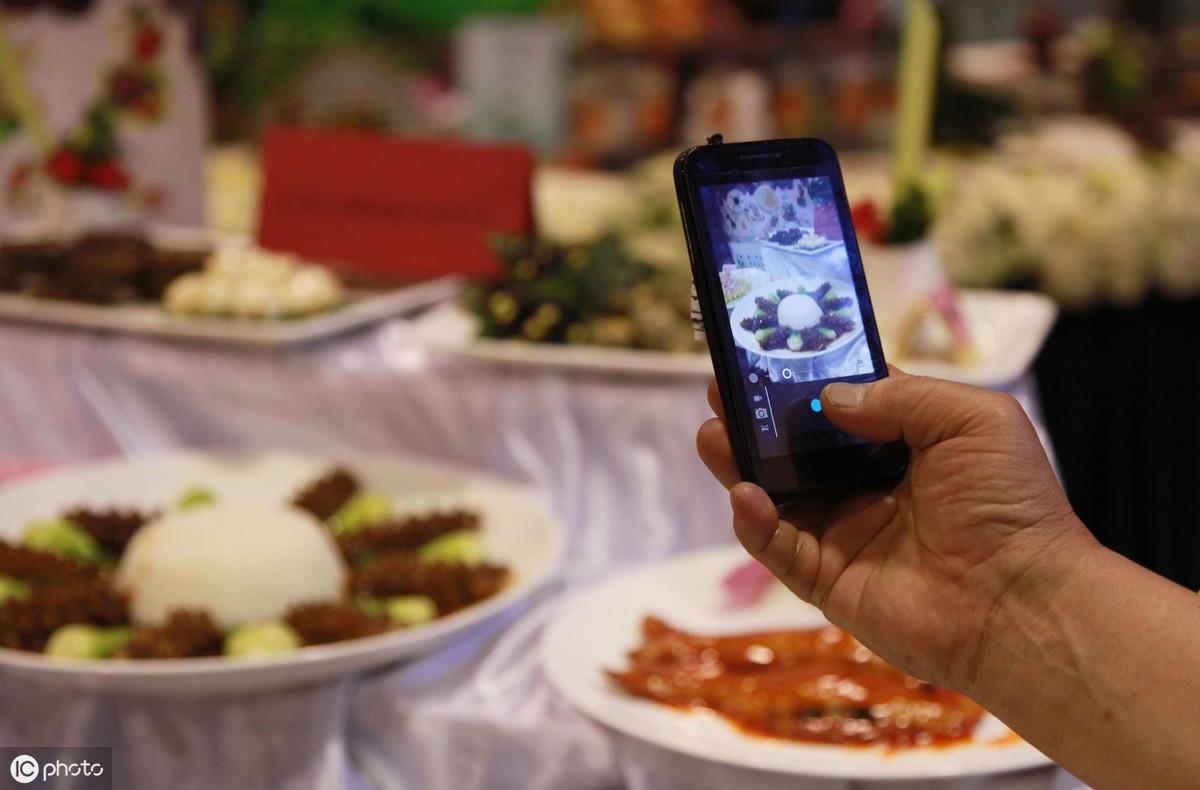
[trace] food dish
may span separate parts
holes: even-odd
[[[203,487],[183,493],[173,507],[154,513],[77,508],[27,526],[21,544],[0,543],[0,647],[44,652],[48,656],[87,659],[191,658],[207,655],[265,656],[290,653],[305,645],[323,644],[417,626],[492,597],[508,582],[509,568],[488,562],[479,536],[480,514],[469,510],[438,511],[397,518],[387,493],[364,490],[353,474],[340,467],[302,489],[291,501],[226,505]],[[275,638],[254,640],[265,631]]]
[[[766,272],[760,269],[744,268],[729,265],[724,267],[720,274],[724,297],[727,305],[732,305],[744,298],[754,289],[765,284],[768,279]]]
[[[7,228],[0,244],[0,289],[32,298],[51,299],[102,305],[136,302],[156,302],[175,278],[200,269],[212,250],[212,242],[204,232],[167,228],[152,231],[116,230],[86,233],[75,237],[62,237],[41,232],[26,233],[18,228]]]
[[[683,710],[703,709],[714,711],[748,734],[801,742],[856,745],[881,745],[895,749],[959,743],[969,740],[983,715],[983,709],[964,696],[905,675],[878,658],[847,633],[833,626],[705,636],[676,629],[657,617],[647,616],[642,623],[642,642],[629,654],[630,668],[607,671],[610,678],[629,693]]]
[[[910,374],[947,379],[982,387],[1004,387],[1014,382],[1029,370],[1054,326],[1058,315],[1057,304],[1047,296],[1030,292],[960,289],[958,309],[969,330],[971,342],[970,354],[966,358],[952,353],[942,356],[927,355],[915,356],[913,337],[886,335],[882,337],[886,357]]]
[[[362,668],[434,648],[528,592],[552,570],[562,549],[558,531],[528,495],[490,481],[419,461],[366,459],[308,485],[329,462],[282,453],[251,456],[176,455],[153,461],[109,463],[39,475],[1,489],[0,558],[8,602],[0,604],[0,636],[11,649],[0,651],[0,666],[58,683],[160,692],[284,685]],[[64,512],[72,523],[28,524],[48,512]],[[155,521],[145,517],[152,511],[169,514]],[[245,520],[228,524],[229,514],[241,514]],[[87,512],[74,506],[81,501],[93,504]],[[95,660],[113,654],[124,660]]]
[[[831,240],[820,234],[798,228],[789,228],[775,233],[768,237],[765,241],[771,245],[791,251],[815,255],[827,251],[838,243]]]
[[[247,246],[226,246],[207,258],[202,270],[181,275],[169,284],[162,298],[163,307],[173,314],[251,319],[291,319],[334,310],[345,302],[344,285],[328,268],[305,262],[294,256]]]
[[[496,246],[506,264],[501,276],[491,281],[474,283],[468,289],[461,304],[474,315],[479,337],[556,345],[591,346],[673,352],[696,350],[689,318],[688,281],[683,271],[654,265],[632,240],[608,234],[592,242],[565,244],[519,239],[505,239]]]
[[[738,323],[742,329],[752,333],[762,351],[789,350],[795,352],[823,352],[841,337],[854,331],[858,324],[852,311],[855,300],[834,290],[828,281],[811,290],[804,288],[775,288],[765,296],[755,297],[756,310]]]
[[[846,283],[806,277],[796,277],[770,283],[755,290],[735,308],[732,317],[734,341],[742,348],[755,354],[785,359],[810,359],[843,347],[862,334],[862,325],[853,318],[858,312],[853,288]]]
[[[240,238],[222,237],[204,229],[152,225],[145,232],[109,231],[62,241],[36,229],[6,228],[0,246],[0,319],[267,350],[315,342],[450,299],[461,291],[461,282],[450,276],[383,292],[346,290],[328,269],[262,250]]]
[[[542,662],[550,682],[583,713],[624,734],[660,748],[702,759],[750,769],[795,775],[860,780],[910,780],[973,776],[1026,769],[1048,764],[1047,759],[986,713],[968,739],[955,745],[891,750],[881,746],[849,746],[791,741],[748,734],[715,714],[666,706],[631,695],[615,684],[605,671],[627,667],[628,653],[642,642],[643,615],[649,611],[673,625],[694,633],[731,634],[764,631],[823,628],[829,625],[817,610],[800,602],[777,582],[760,604],[747,608],[731,608],[719,580],[745,560],[741,547],[727,546],[693,552],[616,577],[572,599],[548,628],[542,643]]]

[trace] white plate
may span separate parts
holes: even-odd
[[[733,338],[739,346],[757,356],[783,360],[809,360],[831,354],[847,346],[863,333],[861,320],[855,320],[855,329],[839,337],[825,349],[820,351],[799,352],[786,349],[768,351],[763,349],[752,332],[742,328],[741,322],[752,315],[757,309],[756,300],[778,290],[812,290],[827,282],[831,283],[833,292],[839,297],[851,298],[851,307],[857,316],[858,305],[853,286],[847,283],[811,277],[792,277],[786,279],[773,281],[757,288],[741,301],[731,316]]]
[[[805,776],[866,780],[950,778],[1021,770],[1049,764],[1049,759],[1023,741],[1012,739],[1002,723],[988,715],[980,724],[973,740],[961,745],[888,752],[881,748],[807,744],[746,735],[715,714],[699,711],[683,711],[627,694],[608,680],[603,670],[628,666],[627,653],[641,642],[641,621],[651,613],[680,628],[707,633],[734,633],[765,629],[817,627],[826,623],[819,611],[802,603],[778,583],[759,606],[734,611],[725,607],[719,580],[746,558],[740,547],[722,547],[696,552],[619,576],[572,599],[549,627],[542,642],[543,665],[551,684],[579,710],[605,725],[640,740],[690,756],[751,769]]]
[[[446,304],[429,311],[412,322],[417,339],[428,349],[479,362],[524,369],[692,379],[705,379],[712,376],[711,361],[707,353],[673,353],[614,349],[591,346],[562,346],[513,340],[478,339],[477,320],[456,304]],[[1003,387],[1014,382],[1028,371],[1057,319],[1057,307],[1051,299],[1036,293],[973,289],[961,289],[959,306],[979,348],[979,360],[975,365],[961,366],[935,360],[887,358],[910,373],[953,380],[985,387]]]
[[[1013,383],[1030,369],[1055,323],[1058,313],[1057,304],[1047,296],[1030,292],[964,289],[959,291],[959,306],[978,353],[978,362],[972,365],[960,365],[932,359],[894,359],[888,354],[886,337],[884,341],[885,356],[910,374],[953,380],[982,387],[999,388]]]
[[[158,337],[176,340],[264,349],[276,349],[320,340],[374,324],[392,317],[409,313],[453,297],[462,288],[457,278],[443,278],[384,292],[350,292],[347,304],[330,312],[292,320],[257,320],[183,316],[169,313],[156,304],[94,305],[0,293],[0,319]]]
[[[271,659],[200,658],[184,660],[98,661],[51,660],[37,654],[0,649],[0,670],[51,686],[153,694],[235,694],[305,684],[365,670],[434,651],[528,595],[556,571],[564,547],[561,530],[532,493],[473,473],[418,459],[369,457],[338,460],[360,477],[364,486],[394,494],[400,513],[461,504],[482,512],[482,536],[488,558],[512,568],[513,581],[494,597],[429,624],[367,638],[305,648],[295,654]],[[332,464],[329,460],[287,453],[224,455],[182,453],[132,460],[120,460],[60,469],[0,487],[0,539],[17,540],[30,520],[53,516],[72,506],[125,506],[146,509],[168,506],[186,489],[203,485],[224,502],[285,501]]]

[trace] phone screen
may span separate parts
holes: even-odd
[[[718,268],[725,307],[760,456],[766,458],[861,443],[863,441],[837,430],[821,413],[820,391],[831,381],[871,381],[887,375],[857,247],[845,199],[840,197],[840,176],[817,167],[709,177],[698,186],[711,262]]]

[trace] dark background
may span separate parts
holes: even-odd
[[[1195,591],[1200,585],[1200,298],[1182,302],[1153,297],[1134,309],[1107,306],[1063,314],[1035,366],[1045,417],[1069,497],[1079,516],[1105,545]]]

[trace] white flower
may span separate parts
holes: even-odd
[[[1155,166],[1132,154],[1124,134],[1071,121],[1019,140],[1011,137],[1000,153],[961,167],[958,180],[944,204],[935,233],[949,276],[961,285],[990,286],[1031,279],[1064,304],[1080,305],[1103,298],[1123,305],[1136,302],[1152,287],[1182,297],[1200,288],[1200,230],[1195,230],[1200,209],[1200,163],[1177,157]]]

